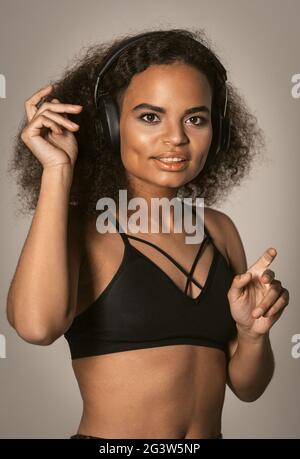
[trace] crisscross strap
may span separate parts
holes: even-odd
[[[211,239],[210,235],[208,233],[205,224],[204,229],[205,236],[202,241],[195,258],[192,265],[190,272],[187,272],[176,260],[160,247],[153,243],[132,235],[125,233],[116,215],[116,220],[119,230],[122,229],[123,232],[119,232],[125,244],[129,244],[131,246],[130,241],[129,243],[128,238],[134,239],[149,245],[161,252],[164,255],[182,272],[184,273],[187,278],[185,289],[186,294],[189,283],[192,282],[197,285],[198,288],[203,289],[202,285],[192,277],[197,263],[201,254],[203,250],[204,245],[207,241]]]
[[[190,271],[187,277],[186,284],[185,288],[184,293],[187,294],[188,287],[191,282],[197,283],[195,281],[195,279],[193,279],[193,274],[200,256],[202,255],[204,244],[209,241],[210,237],[210,235],[206,235],[206,236],[201,243],[201,244],[197,253]],[[203,288],[202,286],[201,289]]]

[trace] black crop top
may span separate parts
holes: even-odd
[[[189,273],[167,253],[153,243],[120,231],[121,225],[117,219],[118,226],[117,230],[123,239],[125,247],[121,263],[113,278],[94,302],[82,312],[77,315],[64,335],[69,344],[72,359],[130,350],[180,344],[189,344],[217,348],[226,352],[228,341],[236,336],[236,324],[231,315],[227,294],[234,276],[232,269],[223,255],[214,244],[204,223],[204,236]],[[184,293],[167,274],[155,263],[130,243],[128,238],[139,240],[156,248],[175,264],[187,277]],[[214,254],[204,286],[200,285],[192,276],[204,247],[208,242],[213,244]],[[186,294],[190,282],[194,282],[201,290],[196,299]]]

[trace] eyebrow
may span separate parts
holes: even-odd
[[[141,103],[133,108],[131,111],[136,111],[140,109],[149,109],[162,113],[166,113],[166,109],[162,108],[164,107],[155,106],[151,104],[147,103]],[[198,106],[192,107],[188,109],[183,113],[186,114],[191,114],[197,112],[204,112],[209,113],[210,111],[208,107],[204,105],[200,105],[202,106]]]

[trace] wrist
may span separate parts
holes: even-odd
[[[69,189],[71,186],[73,178],[73,167],[68,164],[61,164],[59,165],[43,167],[42,178],[43,183],[49,184],[58,183],[65,186]]]
[[[236,324],[238,332],[238,340],[240,341],[247,342],[255,344],[259,344],[261,343],[269,340],[269,331],[263,334],[256,333],[242,327],[237,324]]]

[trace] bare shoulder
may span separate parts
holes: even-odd
[[[245,272],[247,269],[247,262],[246,255],[240,235],[236,226],[232,219],[228,215],[221,211],[212,208],[204,207],[204,217],[205,223],[212,237],[219,241],[226,254],[226,256],[235,274],[239,274]]]

